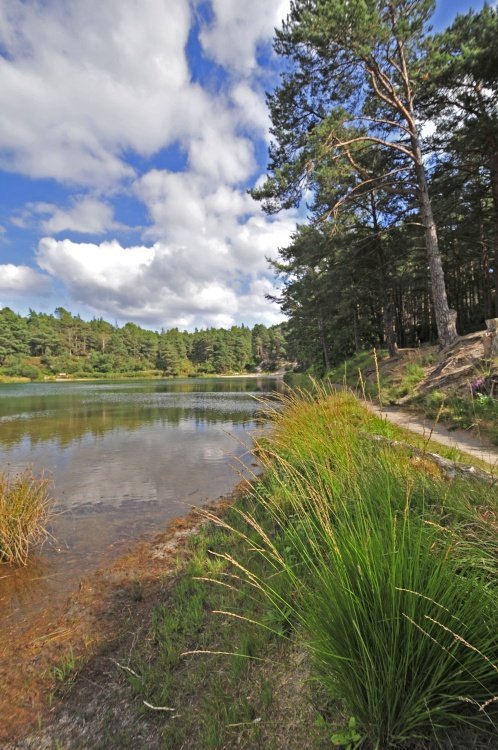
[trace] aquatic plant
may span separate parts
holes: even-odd
[[[53,502],[49,492],[50,482],[46,477],[36,477],[29,468],[15,475],[4,472],[0,473],[0,561],[11,564],[25,565],[32,547],[47,538],[48,534],[47,526]]]

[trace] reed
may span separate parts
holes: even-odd
[[[27,469],[15,475],[10,475],[6,472],[0,473],[0,561],[10,564],[25,565],[32,547],[47,538],[48,534],[47,526],[53,504],[49,491],[50,483],[48,479],[34,476],[31,470]]]

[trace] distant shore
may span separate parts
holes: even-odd
[[[171,376],[163,375],[152,375],[145,373],[139,373],[135,376],[128,376],[117,373],[102,375],[98,377],[93,375],[87,378],[66,376],[62,377],[54,376],[47,376],[42,379],[32,380],[28,378],[18,377],[11,377],[5,376],[0,378],[0,385],[7,384],[36,383],[63,382],[92,382],[106,380],[121,380],[125,381],[144,380],[172,380],[219,379],[243,378],[248,379],[267,378],[282,379],[285,373],[284,369],[273,372],[247,373],[217,374],[204,374]]]

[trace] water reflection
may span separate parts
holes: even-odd
[[[99,437],[111,430],[123,428],[128,431],[140,429],[146,424],[157,423],[177,427],[183,423],[194,422],[199,429],[204,424],[213,425],[222,421],[229,422],[231,426],[245,424],[254,418],[255,403],[249,394],[267,392],[269,381],[238,379],[234,382],[228,379],[223,381],[201,380],[173,381],[95,384],[77,383],[32,384],[26,385],[0,386],[0,446],[15,447],[27,440],[32,445],[54,440],[62,450],[86,436]]]
[[[19,619],[51,597],[70,591],[82,575],[103,564],[141,534],[162,528],[166,521],[211,498],[227,493],[238,480],[233,467],[235,458],[250,464],[251,459],[247,452],[259,405],[252,394],[269,393],[281,387],[279,381],[259,379],[156,381],[0,385],[0,464],[15,471],[29,465],[52,476],[60,513],[56,518],[53,531],[58,545],[47,545],[35,565],[0,580],[0,617]]]

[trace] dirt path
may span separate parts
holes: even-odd
[[[490,465],[498,470],[498,449],[490,443],[475,436],[464,430],[449,430],[440,424],[434,424],[434,421],[419,415],[390,406],[383,407],[364,400],[364,405],[371,411],[397,425],[423,436],[429,440],[430,438],[446,446],[454,447],[463,452]]]

